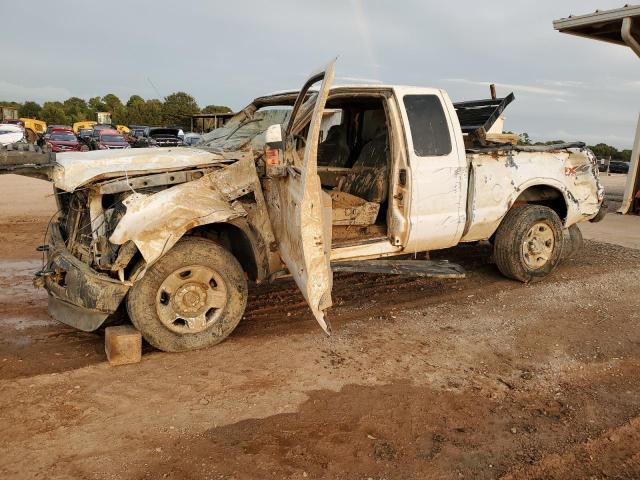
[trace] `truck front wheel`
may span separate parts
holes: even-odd
[[[513,208],[507,213],[496,233],[494,247],[494,256],[497,265],[502,274],[509,278],[527,283],[538,281],[550,274],[560,261],[563,249],[563,234],[561,221],[557,214],[550,208],[539,205],[522,205]]]
[[[232,254],[219,245],[206,239],[190,237],[179,241],[174,248],[150,267],[141,279],[136,282],[128,294],[127,308],[131,321],[149,343],[158,349],[169,352],[187,351],[217,344],[224,340],[237,326],[245,310],[247,299],[247,282],[241,266]]]

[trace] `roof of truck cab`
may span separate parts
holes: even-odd
[[[373,90],[388,89],[386,90],[394,89],[417,88],[421,88],[438,90],[442,90],[441,88],[435,87],[411,85],[393,84],[337,84],[331,86],[330,90],[341,89],[351,89],[358,90],[369,89]],[[273,96],[297,94],[301,90],[285,90],[273,92],[261,96],[257,98],[260,98]],[[317,92],[318,88],[311,88],[310,92]]]

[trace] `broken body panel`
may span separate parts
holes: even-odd
[[[331,305],[332,276],[330,262],[335,270],[358,271],[357,262],[451,247],[459,243],[490,239],[513,204],[535,202],[552,205],[561,214],[564,228],[597,216],[604,195],[592,153],[580,146],[547,147],[544,151],[528,151],[508,144],[467,150],[454,105],[443,90],[392,86],[331,87],[334,64],[310,78],[302,92],[291,92],[259,98],[228,123],[223,138],[214,133],[215,149],[168,148],[59,154],[43,173],[43,165],[19,166],[21,174],[45,175],[54,182],[61,215],[52,225],[48,239],[48,263],[39,280],[49,292],[53,317],[85,330],[94,330],[117,309],[130,287],[144,275],[147,268],[163,256],[186,234],[215,239],[232,251],[253,281],[273,280],[289,272],[302,292],[319,324],[328,332],[325,310]],[[336,110],[343,104],[343,115],[349,115],[348,105],[375,105],[384,118],[385,138],[373,131],[365,142],[363,122],[374,120],[375,115],[357,114],[354,121],[362,138],[358,158],[365,152],[387,152],[383,166],[375,167],[357,158],[352,168],[318,166],[318,149],[324,106]],[[288,118],[288,126],[283,131],[280,169],[269,168],[270,148],[257,137],[234,139],[240,147],[226,150],[223,143],[246,125],[259,126],[258,137],[269,125],[263,118]],[[395,264],[388,266],[390,273],[450,276],[463,274],[457,269],[431,265],[419,268]],[[385,193],[379,198],[367,198],[353,193],[369,185]],[[293,106],[290,114],[282,110],[259,115],[260,107]],[[386,264],[362,263],[362,271],[379,272]],[[308,89],[315,82],[322,82],[318,92]],[[376,168],[384,168],[386,176],[376,177]]]

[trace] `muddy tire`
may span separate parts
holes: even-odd
[[[190,237],[181,240],[168,253],[149,268],[142,278],[134,284],[127,297],[127,308],[131,321],[149,343],[158,349],[169,352],[177,352],[197,349],[214,345],[224,340],[237,326],[246,308],[247,296],[247,282],[241,266],[232,254],[219,245],[206,239]]]
[[[583,248],[584,242],[582,234],[577,224],[575,224],[564,230],[564,236],[563,259],[568,259],[572,258]]]
[[[526,283],[538,281],[549,275],[555,268],[561,259],[564,241],[561,221],[557,214],[550,208],[538,205],[523,205],[512,208],[505,216],[495,235],[494,252],[495,261],[501,273],[506,277]]]

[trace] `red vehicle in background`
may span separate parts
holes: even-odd
[[[129,144],[122,134],[118,130],[105,129],[97,131],[93,131],[95,135],[91,142],[91,146],[92,150],[121,149],[130,148]]]
[[[51,147],[52,152],[81,151],[83,146],[78,140],[75,134],[70,130],[59,128],[53,128],[44,142]],[[86,145],[84,149],[86,150]]]

